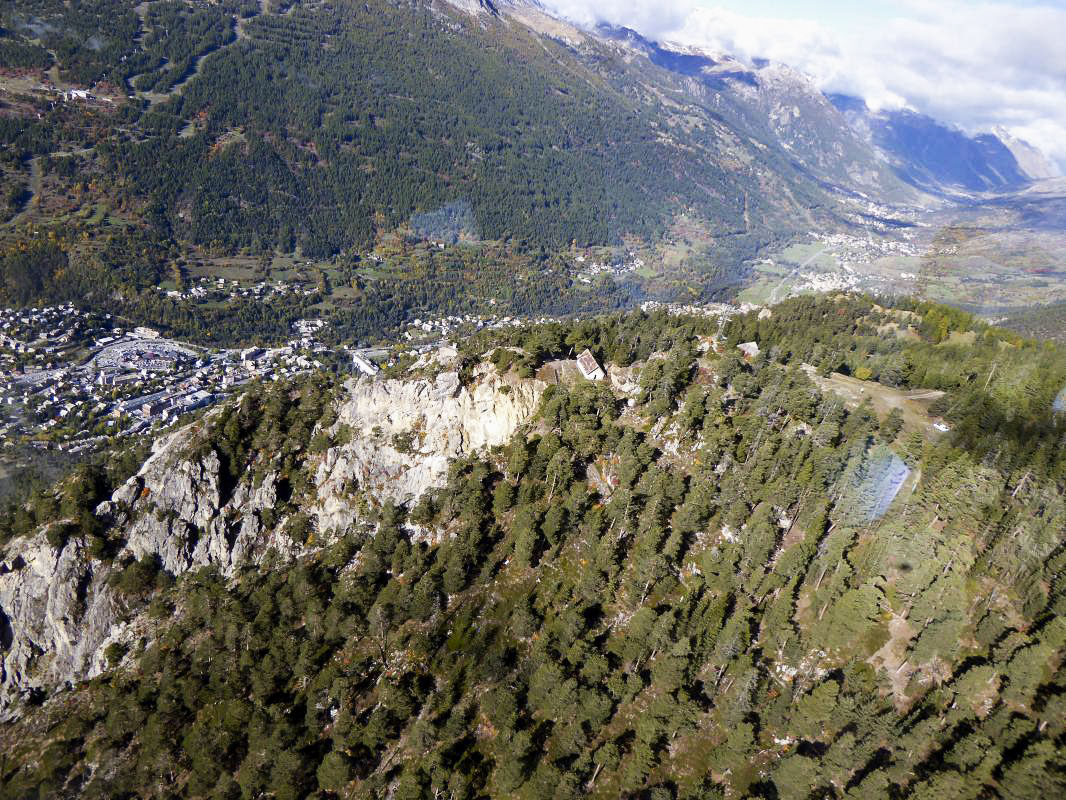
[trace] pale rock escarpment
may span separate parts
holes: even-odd
[[[57,549],[50,544],[44,529],[31,538],[10,542],[0,561],[0,719],[14,699],[38,687],[50,687],[99,674],[107,665],[103,652],[111,642],[129,643],[138,626],[124,620],[125,604],[107,580],[117,567],[89,556],[84,538],[74,537]],[[255,488],[241,481],[228,498],[223,498],[219,458],[213,451],[200,458],[190,458],[189,451],[202,434],[202,424],[190,425],[158,440],[142,468],[97,509],[97,515],[109,525],[112,535],[125,541],[123,552],[135,558],[156,553],[163,568],[176,575],[198,567],[215,565],[226,575],[244,561],[261,555],[272,547],[284,552],[294,547],[284,536],[262,527],[258,515],[275,504],[274,478],[270,475]]]
[[[430,488],[443,485],[450,460],[506,442],[533,414],[547,385],[537,380],[516,381],[498,376],[490,366],[479,369],[470,386],[462,386],[456,372],[441,372],[434,380],[404,381],[371,381],[361,378],[348,383],[348,397],[339,408],[337,426],[347,426],[353,434],[349,443],[328,450],[316,476],[320,506],[316,509],[320,531],[341,530],[353,522],[355,510],[348,498],[353,490],[361,490],[375,499],[406,503],[414,501]]]
[[[160,441],[140,471],[115,493],[111,501],[98,509],[125,530],[126,549],[135,557],[153,553],[158,555],[164,569],[177,574],[199,567],[215,565],[226,576],[247,560],[259,557],[272,547],[284,553],[294,551],[294,545],[274,528],[267,530],[260,521],[264,512],[274,508],[277,500],[276,475],[269,472],[257,485],[248,475],[229,491],[225,490],[219,457],[213,450],[198,458],[190,458],[187,451],[198,439],[199,430],[190,426]]]
[[[49,544],[43,529],[33,537],[11,544],[0,558],[0,661],[0,720],[5,719],[8,706],[13,699],[37,686],[50,686],[95,674],[102,667],[97,656],[100,646],[115,625],[116,609],[112,592],[105,582],[112,568],[88,557],[83,539],[73,538],[59,552]]]
[[[358,519],[361,498],[411,502],[446,480],[449,460],[507,441],[533,414],[547,384],[499,377],[492,367],[482,367],[465,386],[454,371],[418,381],[350,380],[338,403],[335,434],[343,428],[350,434],[312,465],[316,490],[302,509],[316,519],[319,533],[341,532]],[[293,556],[303,548],[290,540],[273,512],[279,501],[279,478],[275,472],[242,464],[243,473],[234,483],[214,450],[204,446],[215,414],[161,437],[140,470],[95,510],[113,539],[125,542],[118,559],[156,554],[163,568],[176,575],[210,565],[229,577],[244,563],[258,561],[270,550]],[[129,615],[125,600],[107,580],[120,566],[93,557],[84,538],[75,536],[56,549],[44,530],[10,542],[0,551],[0,720],[19,714],[18,698],[98,675],[108,666],[105,652],[111,643],[132,644],[152,630],[144,614]]]

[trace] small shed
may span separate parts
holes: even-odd
[[[759,356],[760,348],[756,342],[755,341],[738,344],[737,347],[742,353],[745,358],[749,360],[753,360]]]
[[[353,365],[362,373],[370,377],[374,377],[380,372],[380,368],[365,356],[359,353],[354,353],[352,356]]]
[[[590,350],[586,348],[577,358],[577,363],[580,373],[588,380],[602,380],[606,377],[606,373],[596,360]]]

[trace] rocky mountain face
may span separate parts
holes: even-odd
[[[814,85],[810,78],[786,65],[765,61],[749,66],[728,55],[710,55],[694,49],[680,49],[647,39],[631,29],[601,25],[596,31],[599,35],[645,57],[655,65],[686,78],[691,90],[705,99],[733,130],[744,131],[761,141],[776,148],[800,171],[827,186],[892,202],[907,202],[918,197],[913,187],[900,179],[868,141],[853,130],[843,115]]]
[[[347,396],[338,408],[337,430],[346,425],[352,432],[348,444],[328,450],[315,475],[316,493],[320,501],[315,510],[319,531],[344,530],[356,517],[350,498],[354,486],[375,499],[411,504],[429,488],[443,484],[451,459],[504,443],[534,412],[547,384],[536,380],[510,381],[496,375],[494,368],[483,366],[476,371],[472,385],[462,386],[457,372],[441,372],[434,380],[402,381],[354,381],[349,384]]]
[[[766,63],[755,71],[756,85],[739,83],[734,86],[735,95],[754,106],[766,120],[772,132],[789,154],[808,171],[822,180],[885,201],[901,202],[915,199],[917,195],[889,166],[876,150],[850,127],[845,119],[806,75],[785,65]]]
[[[448,4],[468,13],[475,14],[487,13],[493,15],[499,15],[501,9],[509,11],[534,9],[543,10],[540,4],[534,0],[443,0]]]
[[[902,179],[915,186],[934,193],[957,191],[982,192],[1017,188],[1032,179],[1046,177],[1043,170],[1030,161],[1034,172],[1027,172],[1015,155],[1015,149],[994,134],[982,134],[971,137],[928,116],[907,110],[872,112],[860,98],[832,94],[829,99],[859,134],[887,160]]]
[[[1007,130],[1000,128],[995,131],[995,136],[1009,149],[1016,160],[1020,169],[1030,178],[1037,180],[1043,180],[1057,177],[1060,173],[1051,162],[1042,152],[1025,141],[1012,136]]]
[[[88,558],[85,540],[70,540],[62,550],[54,549],[43,531],[27,540],[20,541],[7,549],[0,564],[0,629],[2,633],[3,659],[0,665],[0,721],[11,717],[10,704],[20,696],[32,696],[38,687],[57,685],[96,674],[105,666],[97,651],[117,625],[118,609],[106,581],[111,569]]]
[[[1009,190],[1056,173],[1036,148],[1001,133],[969,136],[928,116],[907,111],[872,112],[860,98],[841,95],[824,95],[805,74],[784,65],[761,60],[750,66],[724,54],[712,54],[653,41],[631,29],[600,24],[593,35],[645,58],[652,64],[684,79],[689,90],[705,99],[734,132],[748,133],[772,148],[780,148],[793,165],[822,184],[884,202],[909,202],[931,194]],[[501,14],[515,16],[515,9],[502,7]]]
[[[18,714],[17,701],[47,689],[92,677],[108,667],[108,645],[125,647],[148,633],[148,621],[143,613],[132,613],[114,583],[124,559],[155,560],[159,568],[175,576],[203,567],[214,567],[228,577],[244,564],[257,563],[271,550],[284,557],[297,555],[315,544],[297,542],[286,531],[286,519],[274,519],[286,483],[275,469],[256,476],[246,465],[234,483],[210,441],[220,414],[213,413],[158,440],[141,469],[95,510],[112,538],[125,543],[115,558],[104,560],[92,554],[85,536],[76,536],[56,547],[46,529],[9,543],[0,556],[0,720]],[[492,367],[482,367],[465,386],[454,370],[421,380],[353,380],[345,385],[336,403],[332,433],[337,443],[308,462],[314,487],[296,513],[316,518],[321,542],[357,521],[367,502],[390,500],[409,502],[446,480],[449,460],[506,442],[533,414],[546,385],[536,380],[510,380],[498,377]]]

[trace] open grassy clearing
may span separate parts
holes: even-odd
[[[941,433],[933,427],[936,420],[928,411],[932,403],[944,396],[944,392],[936,390],[916,390],[906,391],[886,386],[875,381],[864,381],[835,372],[826,378],[818,375],[814,368],[805,366],[805,370],[823,392],[832,392],[842,398],[850,408],[857,408],[867,401],[882,420],[894,409],[898,408],[904,416],[904,433],[915,431],[931,436],[937,436]]]
[[[193,278],[223,279],[229,281],[237,281],[242,283],[264,281],[272,283],[310,280],[310,270],[315,267],[328,269],[329,263],[308,262],[291,254],[274,254],[266,257],[254,256],[242,256],[206,257],[190,263],[187,269],[188,275]]]
[[[763,305],[773,303],[788,296],[804,286],[808,277],[813,273],[837,273],[841,271],[841,265],[837,257],[819,242],[805,243],[791,244],[783,250],[753,264],[751,283],[738,296],[739,301]]]
[[[831,252],[826,251],[824,245],[817,242],[812,243],[800,243],[791,245],[783,250],[774,260],[792,267],[798,266],[810,260],[809,268],[814,269],[820,268],[830,270],[835,269],[839,264]]]

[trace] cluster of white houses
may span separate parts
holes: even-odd
[[[0,357],[6,362],[0,370],[0,443],[45,434],[51,440],[73,449],[98,436],[137,433],[159,423],[165,424],[216,401],[233,388],[254,379],[278,380],[323,367],[330,351],[313,337],[324,326],[320,320],[302,320],[293,326],[297,337],[282,347],[210,352],[167,339],[151,328],[103,328],[85,323],[84,316],[71,306],[0,312]],[[30,339],[34,353],[43,343],[71,335],[72,330],[79,344],[47,363],[27,364],[25,346]],[[374,371],[378,368],[366,357],[362,371]],[[91,354],[82,364],[87,348]]]
[[[432,320],[424,320],[417,318],[409,322],[402,336],[406,342],[430,336],[444,338],[482,330],[497,329],[558,322],[557,318],[550,317],[530,318],[522,318],[511,316],[498,317],[494,315],[465,314],[461,315],[451,315]],[[490,300],[489,304],[495,304],[495,300]]]
[[[621,277],[639,270],[647,265],[643,259],[629,254],[630,260],[613,261],[609,263],[589,262],[585,256],[576,256],[575,261],[575,266],[577,280],[590,285],[594,277],[601,275],[609,275],[613,277]]]
[[[0,348],[3,352],[0,358],[9,365],[30,366],[42,366],[63,356],[77,347],[85,340],[92,336],[97,327],[89,317],[71,304],[25,309],[0,309]]]
[[[248,285],[232,279],[202,277],[195,285],[180,289],[159,288],[160,293],[172,299],[191,301],[243,300],[261,300],[276,296],[294,294],[310,296],[318,290],[284,282],[271,283],[261,281]]]

